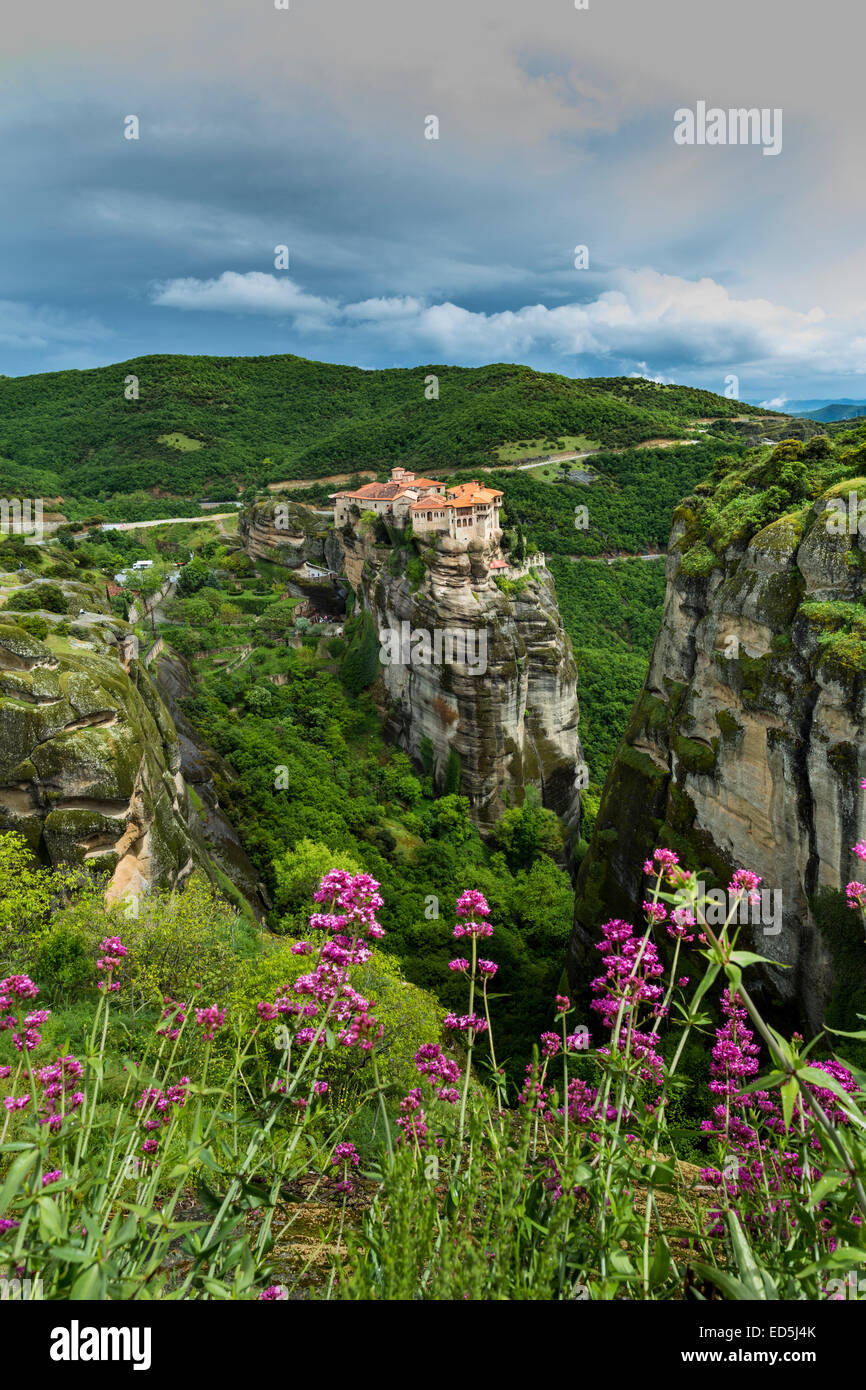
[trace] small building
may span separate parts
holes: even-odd
[[[501,491],[484,487],[476,481],[448,489],[441,503],[436,499],[423,499],[411,504],[412,529],[419,534],[446,533],[455,539],[480,539],[485,541],[497,539],[501,531],[499,518],[503,495]]]
[[[364,511],[371,511],[402,528],[410,521],[414,532],[420,535],[448,534],[455,539],[472,539],[493,540],[501,530],[499,520],[503,494],[497,490],[484,487],[477,481],[450,488],[443,482],[418,477],[402,468],[393,468],[389,483],[371,483],[354,490],[343,490],[331,495],[335,505],[335,526],[350,524]]]
[[[354,519],[353,508],[357,508],[359,512],[372,511],[401,525],[406,525],[410,504],[422,497],[445,493],[445,484],[436,480],[419,477],[401,467],[392,468],[390,481],[386,483],[368,483],[355,490],[342,490],[330,495],[335,504],[334,524],[339,527]]]

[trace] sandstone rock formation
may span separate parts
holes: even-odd
[[[423,562],[406,550],[379,548],[367,537],[345,538],[345,568],[362,606],[371,614],[379,639],[385,722],[389,735],[419,763],[424,761],[424,741],[429,740],[435,784],[443,789],[450,756],[459,759],[461,793],[469,797],[474,817],[482,830],[491,826],[510,804],[521,804],[526,786],[538,786],[543,804],[558,813],[573,830],[579,823],[578,767],[583,763],[578,733],[577,671],[571,644],[561,622],[553,580],[543,566],[499,588],[489,564],[500,557],[498,547],[442,537],[434,547],[422,547]],[[441,634],[444,661],[414,660],[399,642],[408,633]],[[449,662],[447,633],[458,651],[473,659]],[[390,644],[382,639],[385,633],[397,634]]]
[[[193,837],[247,901],[259,919],[263,917],[269,905],[258,873],[245,851],[237,833],[220,807],[217,789],[217,779],[230,784],[236,774],[215,750],[207,746],[183,713],[179,702],[193,691],[194,682],[190,669],[182,657],[173,654],[160,656],[154,664],[157,689],[175,725],[180,751],[180,771],[194,805],[191,823]]]
[[[343,571],[343,551],[338,537],[326,516],[305,505],[286,500],[266,499],[243,511],[239,519],[239,535],[245,550],[253,558],[278,564],[292,573],[288,576],[289,588],[309,599],[322,611],[338,616],[342,614],[347,586],[339,584],[332,576]]]
[[[863,933],[853,913],[846,920],[842,894],[848,880],[865,877],[850,848],[866,831],[864,720],[866,716],[866,538],[828,530],[829,509],[859,485],[866,449],[835,460],[813,446],[781,444],[767,460],[759,450],[742,470],[722,468],[676,512],[669,554],[664,614],[649,673],[607,781],[591,847],[580,868],[569,972],[576,989],[595,971],[593,944],[601,921],[615,915],[640,920],[642,862],[656,843],[675,848],[689,867],[710,869],[707,884],[725,886],[734,867],[749,867],[762,876],[764,890],[780,892],[781,930],[767,920],[744,926],[743,945],[788,967],[767,969],[763,987],[769,1001],[804,1010],[812,1027],[819,1027],[834,989],[833,950],[840,944],[824,935],[822,903],[835,902],[838,934]],[[851,481],[825,483],[851,472]]]
[[[580,820],[579,775],[582,759],[578,730],[577,673],[571,643],[562,625],[552,578],[543,566],[507,583],[505,593],[495,583],[491,561],[503,562],[496,542],[462,542],[443,537],[437,544],[414,545],[390,527],[391,545],[377,544],[376,532],[367,526],[332,529],[327,518],[300,504],[266,500],[241,515],[240,533],[248,554],[280,563],[293,571],[290,582],[307,595],[318,582],[316,603],[325,608],[325,581],[306,580],[297,573],[305,565],[324,565],[349,580],[328,582],[344,596],[350,587],[378,633],[406,631],[449,634],[485,647],[484,672],[453,661],[403,664],[386,659],[381,665],[379,690],[387,733],[422,766],[430,755],[435,783],[442,791],[450,758],[459,760],[461,793],[469,797],[475,819],[482,829],[489,828],[510,804],[521,804],[526,786],[537,786],[543,802],[576,830]]]
[[[90,641],[37,640],[0,612],[0,828],[21,832],[39,856],[52,862],[78,862],[110,875],[110,898],[181,883],[202,859],[190,835],[187,793],[180,770],[180,752],[174,726],[144,667],[134,658],[124,666],[122,636],[108,623],[89,628]]]

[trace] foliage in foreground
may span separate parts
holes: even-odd
[[[866,1213],[863,1074],[840,1058],[816,1063],[800,1037],[787,1042],[760,1017],[742,977],[762,959],[737,945],[739,903],[757,892],[757,876],[738,870],[730,886],[732,911],[718,935],[705,920],[694,876],[663,848],[645,866],[650,886],[643,929],[614,919],[603,930],[592,1027],[576,1023],[570,1001],[561,995],[515,1098],[498,1064],[493,1035],[497,963],[486,955],[491,909],[477,890],[460,895],[453,932],[460,952],[448,966],[467,988],[466,1012],[446,1016],[444,1045],[431,1019],[429,1039],[414,1047],[413,1079],[395,1112],[385,1075],[386,1027],[378,1002],[357,986],[375,964],[382,897],[366,874],[333,868],[322,877],[306,937],[287,948],[302,968],[271,979],[253,1014],[194,989],[182,999],[164,996],[141,1060],[130,1059],[120,1080],[105,1064],[114,1003],[129,986],[130,950],[117,934],[103,938],[97,963],[99,996],[83,1046],[66,1040],[46,1054],[38,986],[20,971],[0,981],[0,1026],[13,1045],[14,1061],[0,1068],[6,1094],[0,1149],[0,1267],[7,1276],[36,1280],[48,1298],[286,1298],[303,1287],[300,1276],[278,1285],[273,1260],[305,1206],[297,1195],[328,1194],[335,1216],[320,1240],[331,1266],[313,1296],[349,1299],[668,1299],[687,1296],[761,1300],[835,1297],[866,1258],[861,1224]],[[707,1002],[718,984],[725,1018],[712,1047],[711,1112],[701,1126],[714,1152],[697,1185],[676,1158],[678,1067],[691,1034],[708,1028]],[[374,1117],[368,1140],[346,1136],[362,1111]],[[361,1231],[351,1219],[351,1203],[369,1197]],[[851,884],[848,900],[862,910],[866,886]],[[347,1064],[350,1088],[331,1080]],[[688,969],[701,977],[687,997]]]

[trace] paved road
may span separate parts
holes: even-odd
[[[594,556],[584,556],[574,555],[567,557],[574,563],[586,561],[600,563],[605,563],[609,565],[623,561],[635,559],[650,561],[662,560],[666,558],[666,553],[643,553],[639,554],[625,554],[612,557]]]
[[[220,520],[239,515],[237,511],[226,513],[209,513],[205,516],[199,517],[182,517],[140,521],[128,523],[103,523],[101,529],[105,531],[138,529],[169,524],[192,524],[198,522]]]
[[[600,449],[595,451],[574,452],[549,455],[527,463],[508,465],[500,465],[500,467],[511,467],[515,471],[521,471],[539,468],[563,461],[577,460],[590,457],[597,453],[602,452]]]

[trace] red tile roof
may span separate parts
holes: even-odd
[[[486,488],[476,481],[460,485],[448,491],[448,498],[458,506],[480,505],[489,504],[504,495],[501,491]]]
[[[404,483],[369,483],[356,490],[343,490],[331,495],[337,498],[347,497],[374,500],[392,500],[401,495],[409,485]]]

